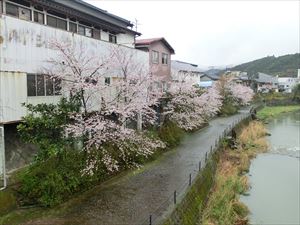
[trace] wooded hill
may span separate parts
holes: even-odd
[[[273,56],[270,56],[259,59],[236,66],[230,69],[231,71],[235,71],[234,70],[247,72],[251,74],[259,72],[261,72],[272,75],[287,76],[297,76],[297,69],[300,69],[300,53],[295,53],[297,54],[290,54],[277,57]]]

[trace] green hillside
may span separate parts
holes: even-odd
[[[231,68],[231,70],[245,71],[251,74],[259,72],[261,72],[272,75],[287,76],[297,76],[297,69],[300,69],[300,53],[295,53],[297,54],[291,54],[277,57],[273,56],[270,56],[266,57],[246,63]]]

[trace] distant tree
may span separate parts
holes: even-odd
[[[166,92],[170,99],[167,105],[165,113],[169,119],[177,124],[178,126],[187,131],[196,129],[202,126],[208,119],[217,114],[221,106],[222,102],[221,97],[219,93],[215,87],[207,90],[202,90],[198,87],[189,82],[185,81],[180,82],[172,83],[171,88]]]
[[[294,101],[295,100],[300,101],[300,83],[298,84],[294,87],[292,91]]]
[[[297,70],[300,66],[299,62],[300,54],[296,53],[297,54],[291,54],[277,57],[273,56],[270,56],[259,59],[239,65],[232,68],[230,69],[232,70],[236,70],[241,71],[248,72],[248,74],[254,74],[258,72],[261,72],[269,74],[276,76],[276,75],[283,76],[296,76],[297,74]]]

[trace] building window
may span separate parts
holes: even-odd
[[[61,95],[61,80],[57,79],[53,79],[48,76],[44,75],[36,74],[28,74],[27,77],[27,95],[30,96],[46,96]]]
[[[67,30],[67,21],[51,16],[48,15],[47,18],[47,25],[48,25],[52,27],[59,28],[65,30]]]
[[[34,96],[38,95],[36,93],[36,75],[28,74],[27,77],[27,95],[30,96]]]
[[[159,53],[156,51],[152,51],[152,63],[158,64],[159,62]]]
[[[101,38],[101,34],[100,30],[96,29],[94,29],[93,32],[93,38],[100,40]]]
[[[78,34],[89,37],[93,37],[93,29],[89,27],[84,27],[86,26],[79,25],[78,28]]]
[[[24,20],[31,21],[31,10],[25,8],[19,7],[18,10],[19,14],[19,18]]]
[[[36,84],[37,90],[37,96],[45,96],[45,87],[44,76],[42,75],[36,75],[36,77],[37,83],[36,81],[37,86]]]
[[[36,11],[34,11],[34,22],[41,23],[39,24],[44,24],[44,14]]]
[[[85,31],[85,36],[90,37],[92,37],[92,29],[91,28],[87,28],[86,26]]]
[[[21,7],[7,2],[6,5],[6,14],[9,15],[17,17],[20,19],[26,20],[30,21],[31,19],[31,10],[26,8]]]
[[[57,22],[57,28],[64,29],[62,30],[67,30],[67,21],[60,19],[57,18],[56,20]]]
[[[62,90],[61,84],[61,80],[59,79],[54,79],[54,95],[61,95],[61,88]]]
[[[163,64],[167,65],[168,63],[168,54],[162,53],[162,64]]]
[[[113,43],[117,43],[117,36],[113,34],[109,34],[109,42]]]
[[[78,34],[83,35],[85,35],[85,27],[80,25],[78,27]]]
[[[54,95],[54,90],[53,86],[54,88],[53,84],[54,86],[53,82],[53,78],[52,80],[49,76],[45,76],[46,90],[46,95],[50,96],[53,95]]]
[[[109,77],[105,77],[105,85],[110,85],[111,83],[111,78]]]
[[[77,24],[75,23],[70,22],[69,25],[69,31],[75,33],[77,33]]]
[[[10,4],[11,3],[6,3],[6,14],[9,15],[18,17],[18,6]]]
[[[9,15],[17,17],[21,19],[28,20],[30,21],[31,19],[31,11],[28,9],[14,5],[15,4],[6,3],[6,14]]]

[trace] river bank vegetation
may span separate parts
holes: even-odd
[[[248,180],[245,174],[249,168],[251,159],[261,152],[267,151],[267,147],[268,145],[265,136],[267,132],[262,122],[252,121],[249,125],[243,128],[238,136],[237,141],[238,144],[237,149],[230,149],[228,143],[224,140],[217,167],[215,178],[215,183],[213,187],[208,201],[201,217],[202,224],[207,225],[238,225],[247,224],[248,209],[244,204],[239,201],[239,196],[246,193],[249,188]]]
[[[257,113],[258,118],[262,120],[265,120],[271,117],[273,117],[277,116],[282,113],[285,113],[300,110],[300,105],[290,105],[286,106],[275,106],[265,107]]]

